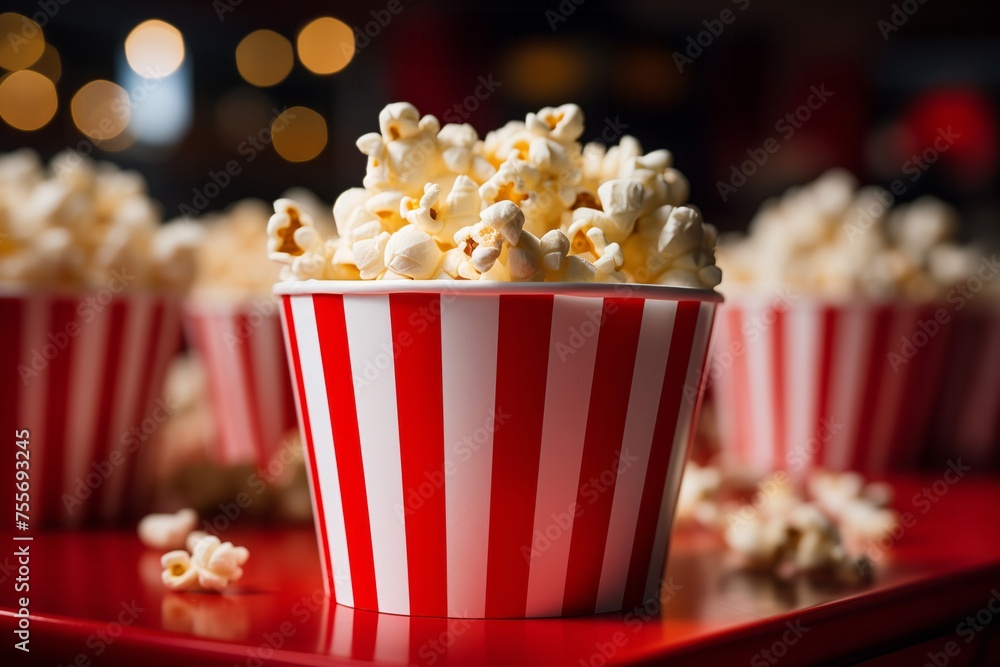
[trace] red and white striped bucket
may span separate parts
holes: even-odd
[[[950,314],[936,306],[865,303],[839,303],[781,297],[771,300],[745,298],[727,303],[719,312],[718,330],[707,366],[718,418],[723,461],[727,466],[758,475],[780,469],[803,475],[813,466],[834,470],[855,470],[871,475],[915,465],[920,458],[951,331]]]
[[[634,606],[656,593],[662,576],[673,509],[701,398],[702,371],[718,296],[707,291],[648,286],[491,284],[426,281],[391,283],[310,282],[278,285],[308,464],[327,592],[341,604],[375,611],[418,616],[513,618],[595,613]]]
[[[272,297],[264,297],[254,301],[247,300],[231,303],[189,301],[185,308],[185,323],[188,335],[206,370],[209,393],[216,425],[215,448],[209,455],[218,463],[228,465],[244,464],[265,465],[279,450],[287,433],[296,428],[296,415],[291,383],[284,353],[278,302]]]
[[[0,292],[0,431],[10,443],[16,431],[29,431],[27,475],[31,526],[113,523],[136,519],[149,509],[156,432],[172,411],[161,393],[166,366],[180,345],[179,302],[175,297],[151,295],[117,295],[108,290],[93,293],[63,294],[20,290]],[[3,496],[15,499],[15,471],[26,467],[15,463],[15,447],[10,446],[1,466]]]
[[[939,409],[935,411],[935,445],[931,455],[935,463],[957,457],[979,469],[1000,466],[1000,308],[994,304],[993,309],[970,304],[956,314],[955,329],[947,354],[947,370],[942,384]]]

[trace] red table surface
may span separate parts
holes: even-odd
[[[359,611],[329,603],[323,596],[314,533],[307,529],[239,529],[223,536],[251,550],[244,580],[224,595],[165,592],[160,582],[159,553],[145,550],[132,532],[40,533],[30,543],[30,655],[14,650],[16,619],[13,586],[17,571],[3,562],[0,604],[3,644],[0,655],[13,656],[16,664],[77,665],[274,665],[565,665],[601,667],[607,664],[845,664],[873,658],[872,665],[923,664],[938,652],[950,664],[1000,664],[1000,618],[976,632],[957,627],[968,614],[1000,606],[1000,531],[995,517],[1000,501],[1000,479],[966,476],[949,485],[943,476],[896,478],[896,509],[913,514],[913,520],[878,558],[873,585],[851,589],[802,581],[784,582],[735,570],[727,564],[716,537],[695,529],[675,530],[661,612],[654,607],[589,617],[531,620],[469,620],[403,617]],[[16,545],[7,535],[6,557],[13,562]],[[946,656],[948,641],[956,644],[958,655]]]

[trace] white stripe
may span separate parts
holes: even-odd
[[[146,361],[142,358],[151,334],[152,303],[150,297],[136,297],[130,298],[126,306],[125,319],[122,332],[122,340],[118,341],[122,347],[120,368],[114,391],[112,412],[110,422],[108,450],[110,460],[121,460],[121,465],[115,467],[111,475],[105,482],[106,487],[100,516],[108,523],[120,515],[126,501],[122,496],[126,485],[126,473],[129,468],[128,456],[136,456],[139,452],[128,452],[121,439],[134,424],[129,423],[134,417],[146,391],[140,384]],[[121,459],[110,455],[117,451]],[[158,422],[157,429],[163,425]]]
[[[638,343],[622,446],[618,479],[616,483],[604,555],[596,608],[597,612],[620,610],[623,601],[644,485],[673,329],[677,304],[670,301],[646,300]],[[626,454],[637,460],[625,459]],[[685,388],[685,400],[690,396]]]
[[[695,403],[687,400],[682,397],[673,442],[659,518],[657,524],[647,580],[645,600],[655,595],[657,600],[669,543],[669,536],[681,479],[688,452],[688,446],[692,432]],[[688,364],[685,385],[697,387],[700,382],[702,357],[705,351],[711,331],[711,324],[715,304],[704,302],[700,304],[692,345],[691,354]]]
[[[81,333],[68,344],[73,349],[69,379],[68,404],[60,407],[66,410],[66,433],[62,436],[64,440],[64,469],[63,488],[59,490],[60,495],[64,492],[78,498],[76,488],[90,490],[94,488],[86,479],[93,473],[101,485],[107,481],[92,467],[91,462],[105,463],[106,459],[98,456],[98,448],[104,445],[94,441],[94,430],[100,412],[111,409],[111,405],[101,405],[105,374],[109,372],[109,359],[105,357],[107,350],[107,340],[110,335],[111,303],[98,310],[93,308],[94,317],[89,323],[81,317],[74,320],[78,325]],[[65,511],[64,517],[69,524],[75,524],[83,520],[89,504],[97,501],[91,494],[83,503]]]
[[[330,607],[329,597],[335,593],[330,588],[331,573],[327,570],[326,557],[329,546],[323,539],[318,520],[319,515],[316,488],[320,481],[313,479],[311,454],[307,442],[307,436],[304,429],[304,421],[302,416],[301,401],[305,399],[299,396],[293,355],[287,329],[288,324],[285,315],[285,310],[283,306],[278,309],[283,328],[283,337],[287,361],[293,389],[293,395],[299,428],[299,436],[301,441],[307,480],[309,488],[311,505],[323,579],[324,590],[327,596],[325,606]]]
[[[230,388],[222,356],[217,351],[216,342],[222,337],[220,320],[200,311],[190,311],[188,315],[188,323],[195,333],[196,352],[205,368],[214,425],[214,452],[210,452],[210,458],[217,463],[225,463],[229,458],[228,454],[229,448],[227,442],[234,432],[233,420],[239,418],[228,404],[237,400],[232,397],[235,388]]]
[[[248,388],[252,397],[256,392],[250,385],[248,372],[241,347],[251,343],[245,338],[241,338],[238,330],[236,315],[217,318],[221,328],[217,340],[217,353],[221,355],[222,366],[225,370],[224,386],[231,403],[226,407],[233,411],[229,418],[230,430],[227,435],[228,455],[227,463],[242,463],[253,462],[257,459],[254,432],[251,423],[256,417],[254,413],[255,407],[247,394]]]
[[[754,453],[751,466],[754,472],[765,473],[772,471],[777,463],[774,459],[775,448],[774,407],[775,402],[774,369],[772,357],[775,326],[773,322],[769,325],[762,321],[762,317],[770,308],[770,304],[758,304],[746,309],[747,320],[743,324],[751,323],[751,334],[745,338],[747,360],[747,372],[749,379],[749,411],[753,423],[751,446]]]
[[[44,510],[45,504],[40,499],[52,494],[60,494],[59,490],[45,488],[43,471],[47,465],[61,466],[63,462],[56,460],[48,461],[48,418],[53,407],[48,405],[48,373],[50,369],[46,368],[35,375],[27,376],[27,385],[18,377],[21,399],[19,428],[28,428],[30,437],[30,453],[32,464],[31,497],[35,499],[32,518],[39,524],[54,521],[56,517],[46,516]],[[53,299],[45,296],[22,299],[24,311],[21,363],[33,370],[32,353],[40,341],[44,340],[53,306]]]
[[[584,447],[587,422],[583,413],[589,405],[604,299],[562,296],[554,296],[553,303],[539,467],[537,479],[546,481],[537,485],[533,530],[531,549],[526,611],[527,616],[548,616],[561,614],[571,544],[573,517],[579,489],[579,476]],[[535,535],[543,536],[541,541],[535,544]],[[544,544],[545,551],[536,552]]]
[[[895,371],[887,359],[879,366],[883,375],[874,413],[867,462],[867,473],[878,474],[884,471],[889,461],[893,444],[898,436],[894,430],[899,421],[901,405],[906,386],[911,382],[913,364],[902,364]],[[895,351],[897,343],[905,336],[912,336],[913,332],[918,331],[919,312],[915,307],[893,307],[888,344],[889,351]],[[933,360],[925,357],[918,363],[931,364]],[[931,350],[921,350],[921,354],[930,355]]]
[[[495,296],[458,297],[441,300],[443,428],[445,445],[444,464],[446,475],[446,528],[448,613],[455,616],[482,617],[485,613],[493,443],[495,420],[496,365],[499,309],[499,298]],[[476,381],[469,381],[474,371]]]
[[[400,510],[404,507],[391,322],[388,296],[382,295],[343,296],[362,456],[367,492],[373,555],[379,611],[400,614],[409,614],[408,572],[404,515]]]
[[[830,379],[832,409],[828,412],[831,423],[837,425],[832,436],[824,446],[825,460],[816,463],[834,471],[846,470],[850,466],[853,449],[857,442],[856,436],[858,412],[864,397],[864,375],[871,353],[871,331],[874,320],[873,308],[868,305],[843,307],[839,315],[840,325],[836,330]]]
[[[709,371],[714,370],[716,377],[709,379],[711,386],[720,446],[720,455],[723,466],[727,468],[735,468],[743,464],[738,447],[738,426],[736,422],[737,407],[735,402],[739,397],[739,391],[735,384],[733,366],[738,360],[730,350],[736,339],[729,322],[728,313],[732,306],[722,306],[711,345],[708,365]]]
[[[388,664],[409,665],[409,649],[410,621],[409,617],[386,614],[380,614],[377,621],[373,662],[380,664]]]
[[[299,351],[306,404],[309,414],[317,467],[318,483],[321,490],[326,529],[334,575],[335,596],[338,603],[353,606],[354,602],[340,484],[335,455],[326,381],[323,367],[312,295],[291,297],[291,303]]]
[[[786,466],[795,477],[804,477],[812,466],[812,457],[815,453],[818,423],[817,405],[820,382],[818,377],[822,351],[822,326],[823,310],[816,303],[806,302],[797,305],[786,312],[786,360],[787,381],[785,387],[784,410],[788,417],[786,439]]]

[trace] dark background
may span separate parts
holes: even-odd
[[[742,229],[762,201],[833,166],[847,167],[865,183],[888,184],[900,177],[908,179],[903,201],[931,192],[957,205],[963,214],[965,236],[998,236],[997,120],[1000,97],[1000,2],[928,0],[820,2],[733,0],[659,2],[655,0],[471,3],[424,0],[399,0],[403,10],[362,47],[343,71],[329,76],[314,75],[297,62],[288,78],[272,88],[256,89],[238,76],[234,54],[237,43],[251,31],[269,27],[293,41],[298,30],[315,17],[332,16],[362,28],[389,3],[212,0],[160,2],[69,0],[44,27],[45,38],[60,52],[59,110],[47,127],[26,134],[0,123],[0,150],[32,145],[46,158],[83,138],[69,117],[69,99],[82,85],[96,78],[114,79],[126,34],[141,21],[160,17],[183,32],[194,88],[192,126],[174,145],[152,149],[138,145],[120,152],[94,154],[144,172],[168,219],[234,157],[246,132],[266,125],[266,119],[239,116],[243,98],[262,108],[308,105],[327,118],[329,141],[321,156],[304,163],[288,163],[269,147],[211,201],[210,211],[247,196],[272,198],[295,184],[309,187],[330,203],[343,188],[361,184],[365,160],[353,144],[360,134],[377,129],[377,113],[386,102],[406,100],[446,121],[448,110],[474,92],[481,75],[502,82],[496,92],[468,116],[481,135],[540,106],[575,101],[583,107],[589,123],[583,139],[598,139],[607,122],[621,124],[649,150],[668,147],[692,184],[692,200],[722,229]],[[716,185],[771,136],[780,148],[724,202]],[[903,169],[912,155],[932,146],[938,130],[950,126],[961,138],[912,184]],[[787,139],[774,125],[805,102],[813,85],[834,95]],[[736,18],[679,72],[672,54],[683,51],[726,8]],[[895,8],[917,10],[885,39],[879,20],[890,22]],[[4,10],[30,15],[41,9],[38,2],[6,2]],[[220,14],[219,5],[228,1],[232,10]]]

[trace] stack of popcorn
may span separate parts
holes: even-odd
[[[877,187],[859,188],[851,175],[837,169],[762,206],[746,237],[722,244],[718,255],[727,277],[722,289],[730,299],[720,318],[720,329],[710,361],[713,392],[719,408],[720,434],[727,463],[760,474],[781,468],[802,475],[812,466],[877,474],[917,463],[943,369],[957,311],[952,290],[958,277],[976,263],[974,249],[957,245],[953,240],[958,226],[957,215],[947,204],[928,197],[891,209],[892,195]]]
[[[404,103],[388,105],[379,116],[380,131],[358,139],[368,164],[362,186],[341,193],[333,208],[337,235],[323,234],[308,211],[288,198],[278,200],[268,226],[268,253],[282,268],[278,286],[327,589],[339,604],[394,614],[502,618],[572,615],[630,608],[658,594],[683,463],[688,453],[700,405],[704,363],[719,295],[711,290],[722,278],[713,258],[716,232],[687,201],[688,186],[666,150],[643,154],[636,140],[627,137],[615,148],[579,144],[584,118],[576,105],[546,108],[480,138],[470,125],[444,125]],[[602,510],[566,514],[588,491],[579,480],[614,479],[598,500]]]
[[[364,187],[347,189],[333,205],[337,236],[325,238],[292,200],[278,200],[268,230],[270,256],[285,265],[283,279],[387,280],[454,279],[460,280],[641,283],[714,288],[722,278],[714,260],[715,228],[702,222],[698,208],[685,205],[689,190],[686,178],[672,166],[673,156],[665,149],[643,154],[637,140],[626,136],[617,147],[578,143],[584,128],[582,111],[572,103],[528,114],[524,122],[511,122],[480,140],[471,125],[445,124],[405,103],[389,104],[379,115],[380,132],[363,135],[356,144],[368,160]]]
[[[30,434],[32,521],[43,523],[86,523],[118,521],[141,509],[146,460],[157,429],[170,411],[159,394],[165,368],[179,344],[179,299],[192,283],[200,227],[179,222],[162,226],[159,206],[148,196],[142,176],[68,152],[55,156],[47,170],[33,151],[22,150],[0,157],[0,318],[5,325],[0,335],[3,413],[0,422],[10,432],[25,430]],[[12,471],[2,477],[11,485],[15,477]]]

